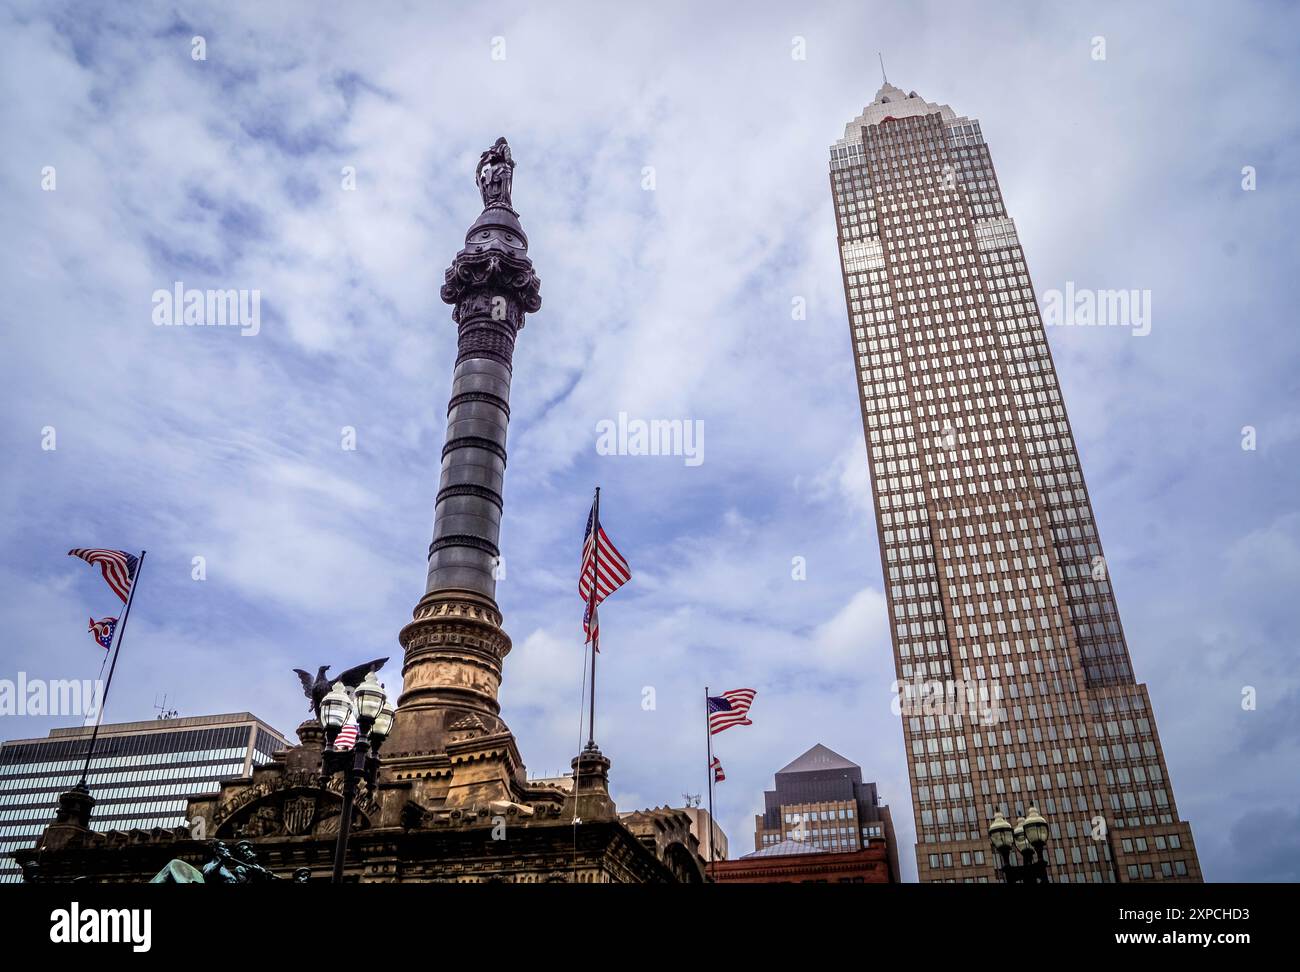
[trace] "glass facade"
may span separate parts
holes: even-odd
[[[1014,820],[1035,804],[1051,823],[1051,880],[1078,882],[1201,878],[1188,825],[1179,819],[1145,685],[1136,684],[1095,521],[1023,251],[1006,208],[979,122],[886,84],[831,150],[830,173],[898,679],[913,685],[940,683],[952,704],[903,705],[903,724],[916,822],[918,871],[922,881],[980,881],[994,878],[985,829],[998,810]],[[1175,837],[1185,852],[1167,867],[1117,838],[1139,832],[1147,849]]]
[[[87,781],[96,803],[91,820],[92,829],[103,831],[176,827],[184,823],[188,796],[215,793],[221,781],[251,774],[251,767],[270,761],[273,753],[288,744],[279,733],[247,713],[237,715],[196,717],[101,726]],[[54,730],[49,738],[0,743],[0,884],[21,881],[21,873],[11,857],[15,850],[32,846],[54,816],[60,794],[79,782],[90,737],[90,728]]]

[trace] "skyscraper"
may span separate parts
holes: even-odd
[[[96,831],[126,831],[176,828],[185,823],[189,797],[217,793],[222,779],[251,776],[253,767],[269,763],[274,753],[289,744],[282,735],[254,715],[246,712],[101,725],[87,781],[98,806],[91,820]],[[21,873],[12,859],[13,851],[31,846],[54,818],[61,794],[80,779],[93,726],[53,729],[47,738],[21,739],[0,743],[0,883],[20,881]]]
[[[886,83],[831,149],[830,175],[899,682],[941,682],[947,705],[904,705],[903,722],[916,824],[918,873],[921,881],[995,881],[985,829],[997,810],[1014,820],[1035,804],[1050,821],[1049,872],[1053,881],[1201,880],[1190,827],[1178,814],[1146,687],[1135,680],[1082,472],[1015,224],[1007,214],[979,122]],[[966,707],[969,690],[987,701]]]
[[[899,881],[898,856],[890,808],[880,802],[876,783],[863,781],[861,767],[821,744],[817,744],[775,773],[775,788],[764,792],[764,813],[755,816],[755,852],[761,852],[787,846],[793,841],[831,852],[846,853],[867,850],[873,846],[884,851],[886,880]]]

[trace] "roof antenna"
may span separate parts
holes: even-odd
[[[882,74],[882,79],[883,83],[887,85],[888,83],[887,77],[885,71],[882,54],[878,50],[878,56],[880,63]]]
[[[158,697],[156,693],[154,708],[158,711],[157,720],[167,720],[178,717],[179,713],[176,709],[167,707],[167,695],[163,694],[161,703],[158,702]]]

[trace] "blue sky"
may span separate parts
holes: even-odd
[[[64,553],[75,545],[149,549],[107,719],[148,718],[162,693],[185,715],[249,709],[290,733],[306,712],[290,669],[390,654],[389,689],[401,671],[396,635],[422,591],[456,332],[437,288],[479,207],[472,171],[480,151],[505,134],[517,160],[514,195],[542,282],[543,307],[521,334],[516,359],[499,599],[513,640],[501,700],[532,774],[564,769],[579,745],[580,614],[574,575],[592,486],[603,485],[602,518],[636,573],[603,611],[598,732],[621,809],[670,803],[703,788],[702,688],[755,687],[754,726],[717,737],[727,775],[717,807],[737,853],[752,848],[752,818],[776,769],[818,741],[860,763],[895,809],[905,873],[915,875],[901,727],[889,707],[893,672],[827,175],[827,149],[879,87],[878,49],[895,84],[980,119],[1037,288],[1150,289],[1152,332],[1138,339],[1122,328],[1053,328],[1049,334],[1139,679],[1150,688],[1181,814],[1192,822],[1208,878],[1300,880],[1300,680],[1295,632],[1300,629],[1300,403],[1294,304],[1298,183],[1296,9],[1282,5],[744,4],[742,15],[712,6],[444,5],[142,4],[126,9],[9,2],[0,18],[3,383],[0,604],[7,631],[2,677],[92,678],[100,661],[84,623],[117,607],[96,574]],[[150,295],[174,285],[260,290],[262,330],[154,327]],[[596,424],[619,415],[704,422],[705,461],[596,454]],[[40,736],[68,719],[4,716],[0,737]],[[206,557],[207,580],[191,580],[192,557]],[[342,427],[357,429],[357,450],[340,448]],[[1242,710],[1242,687],[1258,689],[1258,708]],[[1255,166],[1257,189],[1242,191],[1242,167]],[[807,580],[791,579],[792,557],[806,558]],[[1257,429],[1258,449],[1240,448],[1245,425]],[[343,166],[356,168],[356,191],[341,188]],[[206,61],[191,58],[193,36],[206,39]],[[1106,37],[1106,60],[1092,60],[1093,37]]]

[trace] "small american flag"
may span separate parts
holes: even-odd
[[[350,721],[341,728],[335,741],[334,748],[337,751],[344,751],[353,749],[355,745],[358,735],[358,725],[355,721]]]
[[[597,606],[607,597],[628,581],[631,577],[630,566],[605,533],[599,522],[597,502],[593,502],[586,527],[578,590],[586,605],[584,612],[583,627],[587,642],[593,643],[594,650],[598,650],[599,624]]]
[[[711,766],[713,773],[714,782],[719,783],[725,780],[725,773],[718,757],[715,756],[712,761]]]
[[[754,689],[746,689],[730,690],[718,696],[708,696],[708,717],[710,734],[716,734],[733,726],[745,726],[753,724],[746,716],[756,693]]]
[[[125,551],[94,548],[76,548],[69,551],[69,555],[80,558],[89,564],[100,566],[105,581],[125,604],[139,564],[139,558]]]
[[[107,651],[111,646],[114,631],[118,622],[118,618],[107,618],[97,621],[90,617],[88,630],[97,643]]]

